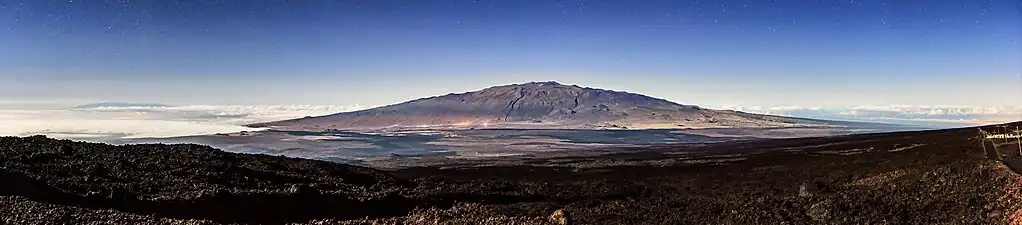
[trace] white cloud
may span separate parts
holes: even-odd
[[[786,116],[803,117],[809,115],[826,113],[824,107],[814,106],[772,106],[768,107],[758,106],[751,106],[745,107],[733,105],[726,105],[720,108],[723,109],[740,111],[752,113]]]
[[[154,107],[104,107],[81,109],[41,110],[0,110],[0,136],[23,136],[39,134],[63,138],[84,139],[105,137],[130,138],[152,138],[210,134],[259,130],[241,125],[310,116],[315,116],[362,109],[362,106],[294,105],[221,106],[215,105],[191,105],[189,106]]]
[[[886,113],[893,113],[906,116],[920,115],[931,116],[954,115],[959,115],[963,116],[972,115],[999,116],[1015,116],[1022,115],[1022,106],[974,106],[946,105],[924,106],[896,105],[878,106],[872,105],[858,106],[850,107],[843,113],[851,115]]]
[[[0,136],[24,136],[38,134],[64,138],[81,139],[112,138],[152,138],[225,133],[257,130],[240,125],[320,115],[364,109],[369,107],[357,105],[347,106],[321,105],[188,105],[161,107],[104,107],[81,109],[37,110],[0,110]],[[916,124],[952,124],[967,125],[988,124],[1022,120],[1022,106],[964,106],[946,105],[924,106],[896,105],[865,105],[840,108],[829,108],[814,106],[740,106],[730,105],[719,108],[756,113],[821,119],[901,123]]]
[[[836,120],[869,121],[880,122],[918,124],[963,125],[972,125],[991,124],[1022,120],[1022,106],[983,106],[943,105],[917,106],[909,105],[863,105],[840,108],[833,108],[798,106],[774,106],[770,107],[756,106],[744,106],[726,105],[721,108],[754,113]]]
[[[187,106],[153,107],[102,107],[83,109],[75,109],[71,111],[87,113],[123,113],[120,115],[132,118],[139,118],[161,120],[190,121],[210,121],[221,123],[238,125],[297,118],[307,116],[318,116],[367,108],[359,105],[346,106],[326,105],[189,105]]]

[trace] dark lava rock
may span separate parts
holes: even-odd
[[[93,209],[110,209],[122,212],[161,218],[210,220],[225,223],[273,223],[300,222],[325,218],[349,219],[405,215],[412,207],[410,201],[402,198],[384,198],[388,193],[407,188],[411,183],[397,180],[389,174],[372,169],[325,162],[260,155],[235,154],[197,145],[168,145],[156,144],[119,146],[55,140],[38,137],[22,138],[0,137],[0,165],[4,169],[0,179],[0,195],[19,196],[41,203]],[[48,149],[79,149],[78,154],[51,154]]]
[[[808,198],[813,197],[815,190],[815,186],[808,183],[803,183],[799,188],[798,195],[799,197]]]
[[[825,200],[820,202],[815,203],[810,206],[806,213],[812,220],[819,222],[824,223],[830,220],[832,210],[832,206],[830,201]]]
[[[1002,163],[988,158],[976,138],[976,128],[775,140],[743,141],[692,146],[675,145],[597,156],[538,159],[516,162],[482,160],[467,166],[424,167],[385,171],[321,161],[272,156],[229,153],[199,145],[167,145],[157,144],[117,146],[48,139],[44,137],[0,137],[0,223],[7,224],[1008,224],[1022,218],[1022,179]],[[1008,157],[1018,157],[1016,149],[1001,148]]]
[[[562,225],[568,225],[569,223],[569,219],[563,210],[564,209],[558,209],[552,214],[548,217],[551,222],[555,224]]]

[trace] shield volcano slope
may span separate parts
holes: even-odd
[[[314,117],[310,117],[250,125],[254,127],[271,127],[278,130],[306,130],[317,131],[329,129],[354,130],[369,130],[389,128],[520,128],[593,129],[615,128],[622,129],[679,128],[749,128],[811,126],[835,126],[839,122],[753,114],[727,110],[711,110],[692,105],[684,105],[661,99],[639,94],[561,84],[556,82],[534,82],[491,87],[476,91],[423,98],[397,104],[357,111]]]

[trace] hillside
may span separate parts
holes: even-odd
[[[999,161],[990,159],[977,140],[977,128],[775,140],[759,140],[700,145],[658,146],[603,156],[539,159],[526,157],[515,163],[492,164],[484,160],[474,165],[412,168],[390,171],[286,157],[229,153],[199,145],[165,145],[155,144],[118,146],[56,140],[38,136],[25,138],[0,137],[0,197],[0,221],[9,225],[30,224],[777,224],[1007,224],[1020,221],[1022,179]],[[1008,158],[1019,158],[1014,142],[1001,142],[1000,153]]]
[[[477,91],[418,99],[402,103],[364,110],[251,125],[255,127],[271,127],[282,130],[314,130],[337,129],[348,130],[394,128],[530,128],[606,129],[692,128],[733,128],[811,126],[825,126],[832,122],[815,120],[753,114],[727,110],[715,110],[680,104],[661,99],[638,94],[561,84],[554,82],[535,82],[529,83],[491,87]]]

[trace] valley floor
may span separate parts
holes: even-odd
[[[471,164],[406,168],[388,171],[310,160],[276,156],[236,154],[196,145],[137,145],[117,146],[56,140],[39,137],[0,139],[0,216],[5,224],[470,224],[1007,224],[1018,221],[1022,215],[1022,178],[982,149],[977,128],[772,140],[751,140],[695,145],[685,144],[642,147],[605,155],[522,159],[513,162],[478,160]],[[1019,158],[1017,149],[1002,146],[997,154],[1007,158]]]

